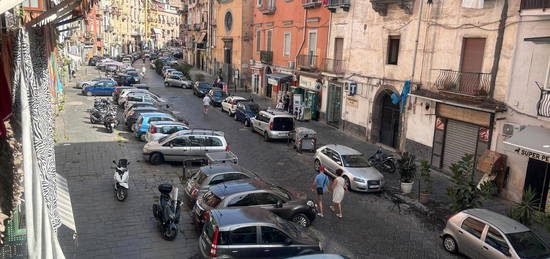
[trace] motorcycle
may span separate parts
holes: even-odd
[[[107,113],[113,110],[112,104],[109,100],[102,98],[98,99],[94,99],[94,106],[93,108],[88,110],[90,114],[90,122],[93,124],[104,121],[104,118]]]
[[[105,116],[103,120],[104,124],[105,127],[108,132],[111,133],[113,132],[114,128],[116,128],[118,124],[118,121],[112,111]]]
[[[126,199],[128,192],[129,187],[128,183],[129,175],[128,165],[131,163],[126,159],[119,159],[118,164],[114,159],[113,162],[116,167],[113,169],[115,169],[114,178],[115,181],[114,186],[114,192],[116,197],[118,201],[122,201]]]
[[[171,184],[160,184],[158,189],[161,194],[158,204],[153,204],[153,213],[156,220],[158,221],[160,230],[162,234],[163,239],[173,241],[176,237],[178,232],[178,228],[177,224],[179,223],[180,215],[180,207],[182,202],[178,201],[177,197],[178,189],[173,187]],[[170,197],[171,192],[174,198]]]
[[[394,173],[396,169],[396,165],[395,156],[391,155],[384,154],[382,148],[378,147],[377,151],[368,159],[372,166],[382,171],[390,173]]]

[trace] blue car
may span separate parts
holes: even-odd
[[[222,101],[227,97],[227,95],[222,89],[216,88],[212,88],[208,93],[208,95],[210,98],[213,106],[221,106]]]
[[[111,96],[115,90],[117,86],[117,82],[115,81],[99,81],[94,84],[90,86],[86,87],[82,90],[82,95],[93,96],[102,95]]]
[[[164,113],[142,113],[136,122],[133,126],[134,133],[136,137],[136,138],[141,139],[144,134],[146,134],[150,126],[151,122],[158,121],[177,121],[174,117],[168,114]]]
[[[193,88],[193,94],[197,96],[202,98],[203,97],[212,89],[212,85],[208,83],[204,82],[195,82],[195,84]]]
[[[251,119],[255,117],[259,112],[259,107],[260,106],[255,103],[249,102],[239,102],[235,111],[235,113],[234,117],[236,121],[243,121],[246,127],[249,127],[251,124]]]

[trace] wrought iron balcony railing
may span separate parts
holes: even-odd
[[[323,64],[323,71],[336,74],[343,74],[344,72],[344,60],[335,59],[325,58]]]
[[[302,6],[305,8],[316,8],[320,6],[321,6],[322,3],[321,0],[302,0]]]
[[[550,8],[550,0],[521,0],[520,9],[520,10],[535,9],[543,9]]]
[[[262,13],[266,15],[273,14],[275,13],[276,9],[275,5],[273,4],[266,4],[259,8]]]
[[[340,7],[345,11],[349,11],[350,6],[351,4],[351,0],[328,0],[324,6],[332,12],[335,12],[338,7]]]
[[[273,56],[273,52],[271,51],[260,51],[260,61],[265,64],[272,64]]]
[[[480,97],[488,97],[491,79],[491,73],[482,73],[464,72],[449,70],[438,70],[439,72],[438,76],[435,82],[435,86],[440,90],[465,95]]]
[[[319,68],[319,60],[318,56],[314,55],[298,55],[297,60],[297,64],[299,68],[306,69],[315,70]]]
[[[537,106],[537,113],[540,117],[541,116],[550,118],[550,89],[542,89],[541,87],[541,93]]]

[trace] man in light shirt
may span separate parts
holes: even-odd
[[[205,95],[205,96],[202,101],[203,103],[203,109],[204,107],[203,111],[205,116],[207,115],[211,100],[208,95]]]

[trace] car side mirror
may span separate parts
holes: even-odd
[[[171,143],[169,144],[170,148],[173,148],[175,146],[173,145],[175,144]]]
[[[340,161],[336,161],[337,164],[341,166],[342,166],[342,162]]]
[[[293,242],[294,241],[290,238],[287,238],[286,240],[285,238],[284,244],[288,246],[289,244],[290,246]]]
[[[278,201],[277,202],[275,205],[276,208],[282,208],[283,205],[281,201],[280,200]]]

